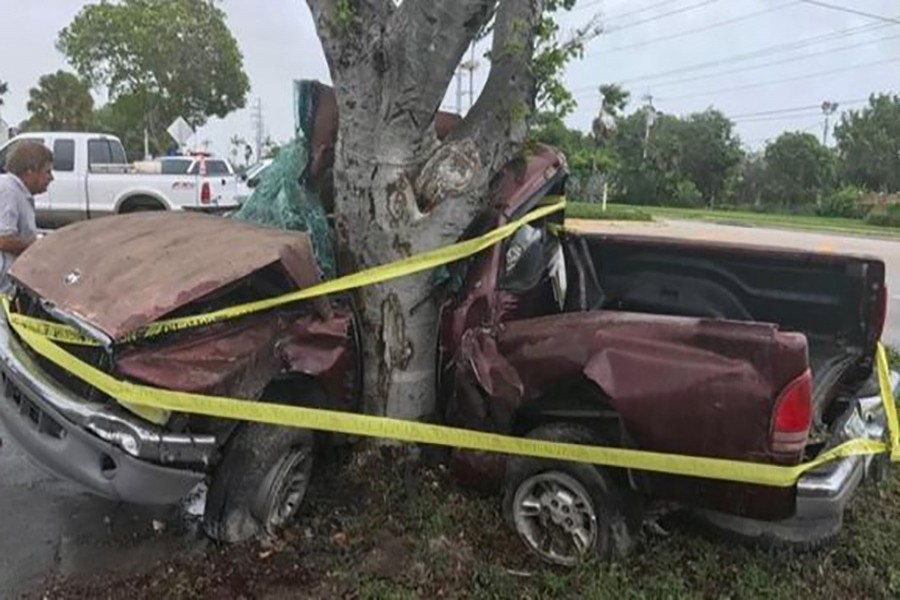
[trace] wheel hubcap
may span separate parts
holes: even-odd
[[[298,448],[292,450],[282,458],[276,469],[281,473],[274,495],[274,500],[267,520],[268,529],[273,530],[280,529],[297,514],[307,491],[311,466],[311,456],[308,449]]]
[[[516,530],[529,548],[543,559],[556,564],[571,566],[594,547],[597,539],[598,525],[592,499],[586,490],[577,480],[563,472],[549,471],[532,476],[523,482],[516,491],[513,507],[513,516]]]

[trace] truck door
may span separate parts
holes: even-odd
[[[36,216],[39,226],[46,227],[52,227],[83,218],[83,213],[85,189],[85,175],[83,170],[77,169],[75,164],[76,146],[75,140],[71,138],[60,137],[53,140],[51,149],[54,157],[53,172],[54,180],[50,185],[47,192],[35,197],[35,204]]]

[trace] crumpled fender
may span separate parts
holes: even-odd
[[[800,334],[779,332],[776,325],[605,311],[566,314],[509,322],[492,329],[474,328],[465,333],[457,361],[455,398],[448,407],[448,420],[461,425],[504,432],[512,430],[518,408],[533,402],[563,405],[567,399],[548,396],[554,390],[565,389],[565,383],[586,380],[596,384],[598,406],[605,404],[617,410],[629,438],[639,448],[688,454],[767,461],[771,412],[779,392],[807,367],[806,339]]]

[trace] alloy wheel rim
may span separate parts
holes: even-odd
[[[594,548],[598,534],[598,522],[595,509],[590,494],[576,479],[565,473],[557,471],[547,471],[528,478],[517,488],[513,503],[513,519],[517,531],[530,550],[548,562],[568,566],[574,565]]]

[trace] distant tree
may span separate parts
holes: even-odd
[[[616,122],[620,117],[630,98],[630,93],[617,84],[605,84],[598,87],[601,95],[601,105],[600,114],[592,121],[592,132],[598,144],[603,144],[608,142],[615,131]]]
[[[36,87],[30,89],[27,105],[30,115],[25,125],[28,130],[75,131],[89,129],[92,123],[94,102],[88,85],[72,73],[60,70],[54,73],[41,76]]]
[[[4,100],[3,96],[5,96],[8,92],[8,85],[6,81],[0,80],[0,106],[4,106]]]
[[[529,140],[557,147],[570,159],[589,148],[591,144],[590,139],[579,130],[568,128],[565,123],[556,113],[544,111],[535,114],[530,125]]]
[[[766,165],[764,153],[758,151],[744,155],[732,182],[732,194],[728,200],[738,204],[755,206],[761,204],[763,189],[766,178]]]
[[[94,126],[97,130],[117,135],[121,140],[129,157],[133,158],[144,157],[144,108],[150,100],[139,94],[126,94],[118,97],[96,110],[94,114]],[[152,149],[161,154],[168,145],[162,139],[157,143],[151,139]]]
[[[681,121],[678,117],[662,113],[655,113],[651,136],[646,136],[650,107],[644,107],[631,114],[619,119],[613,145],[619,163],[613,175],[614,198],[619,201],[636,204],[676,204],[678,184],[684,177],[681,171],[682,153],[680,134]]]
[[[765,177],[762,187],[762,202],[767,205],[795,209],[805,204],[813,204],[825,194],[832,190],[835,182],[835,158],[833,153],[819,141],[816,135],[800,132],[787,132],[782,134],[773,142],[767,145],[765,152]]]
[[[860,110],[852,110],[844,114],[834,130],[840,162],[840,170],[844,179],[853,184],[876,191],[887,192],[900,192],[900,96],[883,94],[870,96],[868,106]]]
[[[282,144],[274,140],[271,136],[267,135],[262,144],[259,160],[266,159],[272,159],[276,158],[281,148]]]
[[[575,129],[568,128],[560,117],[555,112],[540,112],[534,116],[528,138],[533,142],[538,142],[556,147],[566,155],[570,172],[568,194],[574,200],[586,201],[598,199],[601,191],[601,185],[594,175],[598,172],[606,173],[612,170],[615,164],[615,155],[610,149],[598,148],[592,136]]]
[[[682,174],[693,182],[706,204],[711,207],[720,200],[727,181],[735,172],[744,154],[739,141],[733,130],[733,123],[719,111],[710,109],[703,112],[690,115],[687,119],[682,120],[677,130],[682,154],[680,164]]]
[[[657,112],[651,107],[644,107],[630,115],[619,118],[612,148],[616,154],[618,167],[614,174],[615,194],[619,201],[643,204],[671,204],[684,206],[713,205],[723,197],[726,183],[734,178],[743,155],[739,140],[733,131],[733,124],[720,112],[713,110],[692,114],[685,118]],[[648,121],[651,117],[652,126],[648,129]]]
[[[117,3],[105,2],[85,6],[59,35],[57,46],[81,76],[91,85],[106,86],[111,101],[100,116],[101,120],[116,127],[113,131],[122,137],[143,137],[144,128],[148,130],[152,147],[159,153],[169,144],[163,133],[174,118],[181,115],[195,128],[201,126],[212,116],[223,117],[244,105],[250,82],[243,68],[243,58],[235,39],[227,27],[222,9],[212,0],[123,0]],[[133,141],[128,148],[134,150]]]

